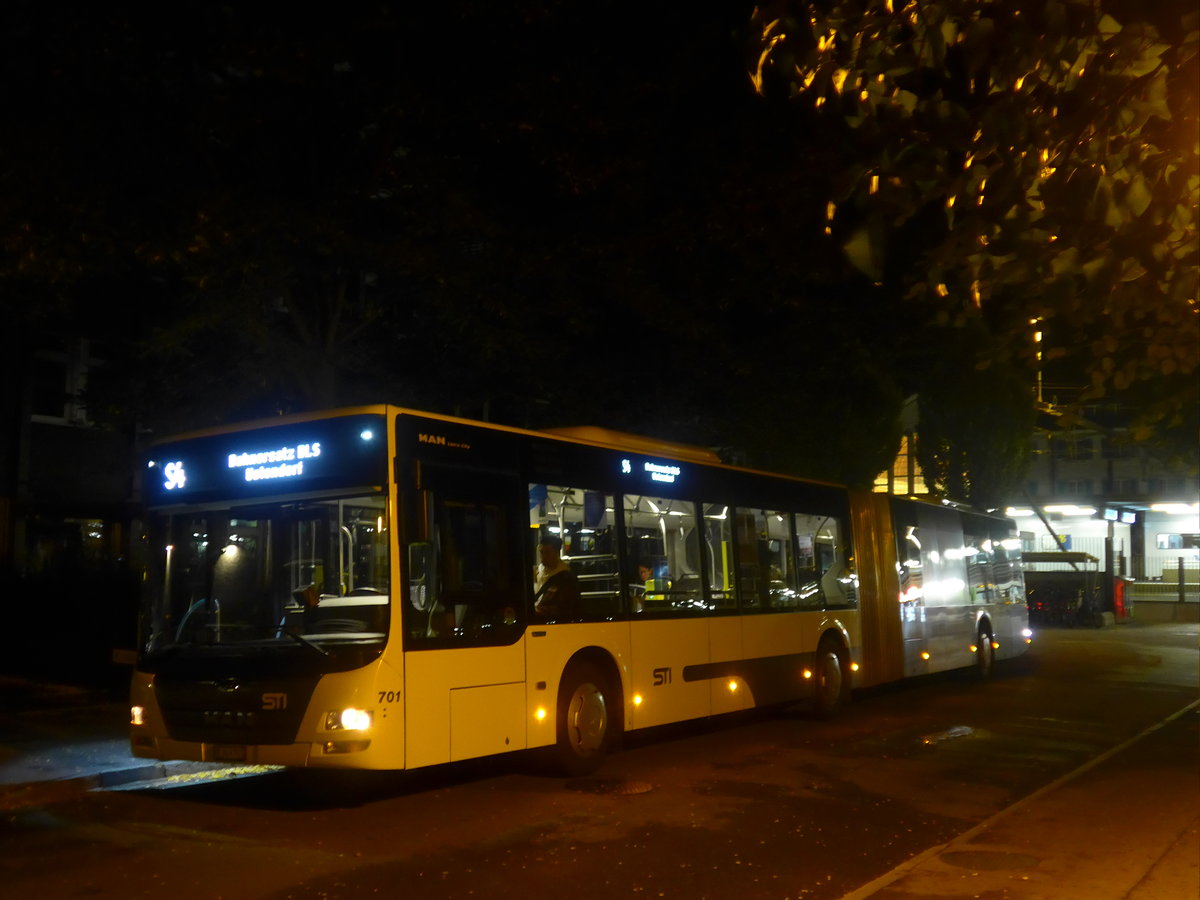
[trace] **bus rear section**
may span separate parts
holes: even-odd
[[[854,497],[856,536],[863,552],[860,567],[864,584],[864,686],[960,668],[974,668],[983,676],[989,675],[996,661],[1020,656],[1032,640],[1025,597],[1019,535],[1013,521],[953,504],[892,497],[881,494],[858,493]]]

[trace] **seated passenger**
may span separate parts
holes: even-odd
[[[645,598],[648,588],[653,589],[653,570],[649,563],[639,562],[637,566],[637,574],[630,582],[629,589],[631,610],[637,614],[643,611]]]

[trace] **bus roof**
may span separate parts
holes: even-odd
[[[713,451],[703,447],[618,431],[595,426],[576,426],[563,428],[541,429],[544,434],[565,437],[596,444],[606,445],[615,449],[635,450],[652,455],[661,455],[696,462],[715,464],[721,464],[723,460]]]

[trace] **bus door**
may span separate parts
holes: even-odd
[[[706,502],[700,505],[703,531],[700,535],[700,556],[708,589],[706,606],[709,617],[708,653],[711,672],[709,683],[709,696],[712,714],[738,711],[753,705],[745,661],[742,620],[738,615],[738,598],[735,586],[736,572],[733,536],[734,512],[730,504]]]
[[[697,503],[667,497],[626,494],[623,498],[624,529],[624,557],[631,572],[631,594],[630,695],[642,698],[631,713],[633,727],[647,727],[711,715],[713,682],[721,673],[712,667],[710,623],[713,617],[706,594],[703,559],[705,533],[697,514]],[[733,639],[728,632],[720,632],[717,639]]]
[[[620,710],[618,699],[625,685],[628,655],[628,599],[623,592],[618,553],[618,534],[613,493],[582,486],[533,482],[526,485],[528,513],[524,559],[529,573],[525,600],[529,616],[526,645],[527,703],[530,714],[530,746],[544,746],[555,742],[557,708],[562,677],[603,678],[616,715]]]
[[[407,597],[404,605],[406,766],[416,767],[523,749],[527,741],[523,637],[525,622],[519,536],[523,532],[516,514],[521,496],[514,476],[442,466],[418,466],[415,484],[406,499],[407,533]]]

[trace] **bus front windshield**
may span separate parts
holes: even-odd
[[[327,659],[329,669],[362,662],[363,653],[378,654],[386,638],[389,619],[389,566],[387,512],[383,496],[329,499],[155,514],[150,521],[151,563],[148,574],[148,601],[143,622],[142,656],[145,661],[169,657],[186,650],[189,657],[207,654],[255,654],[287,647]]]

